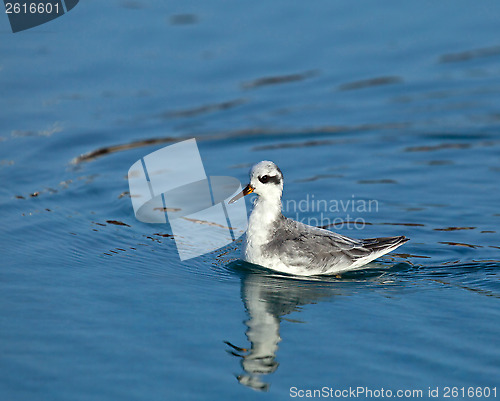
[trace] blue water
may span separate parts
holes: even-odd
[[[362,388],[400,390],[438,390],[442,400],[447,387],[500,388],[500,187],[500,2],[355,2],[213,2],[107,1],[87,0],[51,23],[12,35],[6,16],[0,17],[0,247],[0,400],[110,400],[291,399],[291,390]],[[364,271],[320,279],[298,280],[238,261],[240,243],[181,263],[169,227],[141,223],[135,219],[128,191],[127,170],[136,160],[166,145],[196,137],[207,175],[231,175],[245,183],[250,165],[264,159],[275,160],[285,174],[285,215],[311,223],[337,222],[331,229],[354,238],[405,235],[412,240]],[[370,210],[314,208],[314,200],[350,203],[374,201]]]

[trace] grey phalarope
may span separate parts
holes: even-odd
[[[258,195],[252,212],[250,216],[243,251],[244,259],[248,262],[266,267],[277,271],[297,275],[304,275],[335,274],[359,268],[379,257],[397,248],[409,240],[404,236],[362,239],[354,239],[323,229],[307,225],[285,217],[282,212],[283,173],[272,161],[262,161],[252,167],[250,174],[250,183],[238,194],[228,202],[232,203],[253,192]]]

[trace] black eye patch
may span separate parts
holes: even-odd
[[[259,181],[264,184],[271,182],[271,183],[278,184],[280,183],[280,179],[278,175],[274,176],[271,176],[266,175],[258,177]]]

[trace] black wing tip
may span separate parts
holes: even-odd
[[[398,245],[399,246],[409,241],[411,239],[407,237],[403,235],[404,236],[393,237],[392,239],[394,243],[394,245]]]
[[[397,236],[395,237],[388,237],[372,238],[361,240],[364,242],[364,246],[369,249],[376,249],[393,247],[402,245],[410,240],[410,238],[403,236]]]

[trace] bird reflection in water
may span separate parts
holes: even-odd
[[[241,384],[256,390],[266,391],[270,388],[264,377],[276,371],[279,365],[276,356],[280,339],[280,323],[285,316],[299,310],[301,306],[316,303],[320,300],[341,293],[337,285],[342,282],[334,278],[325,278],[320,281],[298,279],[255,268],[250,268],[251,265],[244,262],[234,262],[230,268],[241,275],[241,294],[249,319],[244,322],[247,327],[246,335],[250,344],[250,348],[243,348],[226,341],[229,353],[241,359],[241,365],[244,372],[236,377]]]

